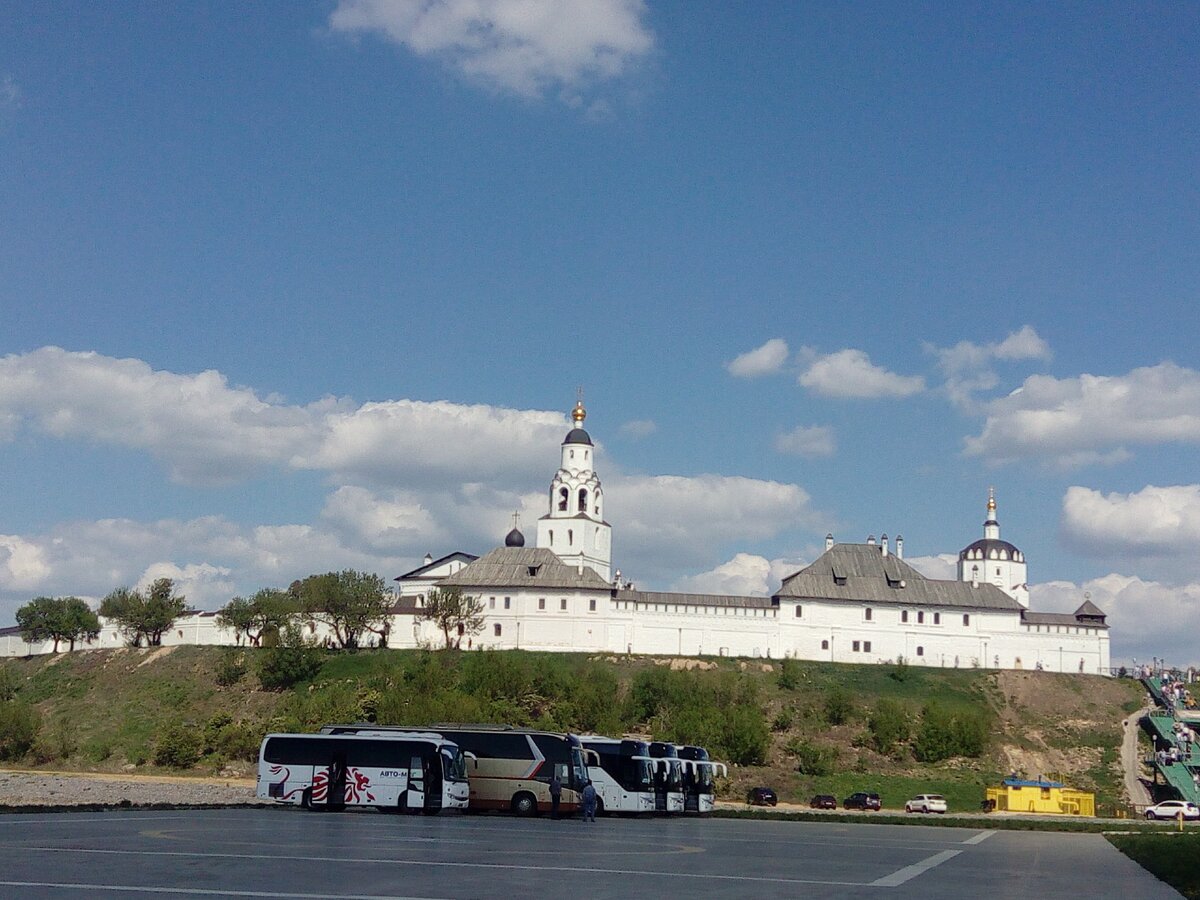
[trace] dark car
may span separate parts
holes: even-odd
[[[764,806],[776,806],[777,802],[777,796],[775,791],[768,787],[756,787],[749,790],[747,794],[746,801],[749,805]]]
[[[835,810],[837,807],[837,802],[835,796],[826,794],[824,795],[815,795],[810,802],[810,808],[815,809],[820,809]]]
[[[882,804],[878,794],[869,792],[857,792],[844,799],[843,804],[844,809],[874,810],[877,811],[881,809]]]

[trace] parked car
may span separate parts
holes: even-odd
[[[810,808],[815,809],[821,809],[836,810],[837,806],[836,798],[833,795],[823,794],[813,796],[810,802]]]
[[[904,808],[906,813],[918,812],[923,813],[938,813],[943,814],[947,812],[947,804],[945,798],[938,794],[920,794],[907,801]]]
[[[777,797],[776,793],[772,788],[766,787],[756,787],[749,790],[747,794],[746,801],[749,805],[764,806],[776,806],[777,802]]]
[[[869,792],[857,792],[843,800],[843,808],[849,810],[849,809],[872,810],[879,811],[882,806],[880,798],[877,793]]]
[[[1190,801],[1174,800],[1167,800],[1151,806],[1147,807],[1144,814],[1146,818],[1151,820],[1160,819],[1174,819],[1182,812],[1184,819],[1194,820],[1200,820],[1200,807]]]

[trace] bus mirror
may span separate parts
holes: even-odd
[[[585,748],[583,751],[588,765],[596,764],[596,766],[600,766],[601,762],[599,753],[592,749]]]

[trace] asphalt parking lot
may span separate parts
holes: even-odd
[[[577,821],[519,820],[496,816],[402,817],[367,811],[333,814],[269,808],[0,815],[0,896],[11,898],[166,895],[187,897],[332,898],[463,898],[508,896],[623,898],[653,893],[697,897],[807,897],[956,898],[983,893],[992,898],[1135,896],[1142,900],[1180,896],[1119,853],[1099,835],[989,831],[985,829],[708,819],[603,819],[593,825]]]

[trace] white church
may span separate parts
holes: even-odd
[[[430,627],[415,620],[425,594],[432,586],[456,587],[483,600],[486,616],[485,632],[469,639],[470,647],[667,655],[784,658],[864,663],[906,662],[939,667],[1025,668],[1078,673],[1109,674],[1109,634],[1104,612],[1087,600],[1071,615],[1029,611],[1026,561],[1020,549],[1001,539],[994,495],[989,495],[983,537],[959,552],[957,581],[928,579],[903,561],[903,539],[869,538],[865,544],[836,543],[827,535],[824,555],[786,579],[772,597],[713,595],[635,590],[611,569],[612,528],[603,517],[603,490],[595,468],[595,447],[583,424],[587,414],[581,401],[572,412],[574,424],[562,443],[560,465],[550,484],[547,513],[538,520],[535,548],[514,527],[502,546],[478,558],[460,552],[440,558],[397,578],[401,597],[394,614],[411,617],[408,628],[398,623],[392,634],[417,643],[436,639]]]
[[[595,467],[595,446],[583,425],[587,414],[581,400],[572,412],[574,426],[562,441],[560,465],[550,483],[547,512],[537,522],[536,547],[527,547],[523,534],[514,526],[502,546],[480,557],[461,552],[445,555],[396,578],[399,597],[392,611],[389,647],[439,646],[441,633],[418,615],[430,588],[455,587],[482,599],[486,620],[482,633],[462,636],[463,649],[523,649],[540,651],[800,659],[855,663],[887,663],[902,659],[913,665],[1047,670],[1074,673],[1110,674],[1109,632],[1104,613],[1088,600],[1070,615],[1030,611],[1025,557],[1017,547],[1001,539],[994,495],[989,495],[983,537],[960,551],[955,581],[928,579],[903,561],[903,538],[846,545],[826,536],[825,552],[813,563],[787,577],[772,597],[637,591],[612,570],[612,526],[605,521],[603,489]],[[236,644],[238,636],[220,627],[214,612],[190,612],[163,636],[163,644]],[[27,645],[16,628],[0,629],[0,657],[52,652],[50,643]],[[120,647],[124,641],[115,626],[104,621],[100,637],[81,648]],[[323,639],[319,626],[311,628],[313,638]]]

